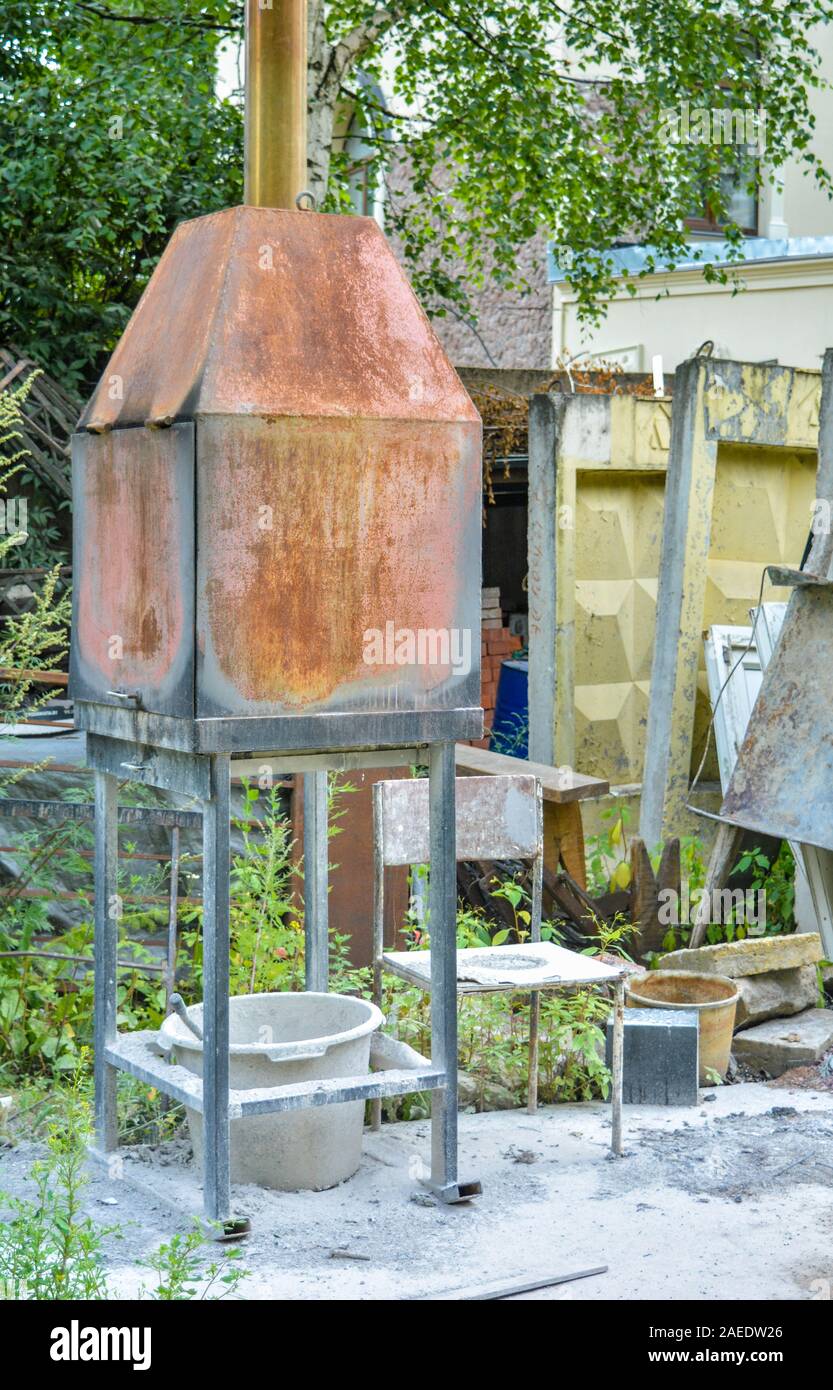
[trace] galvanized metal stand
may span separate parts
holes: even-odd
[[[229,1112],[229,975],[230,778],[228,755],[213,755],[210,760],[211,797],[203,803],[203,866],[204,888],[203,949],[203,1038],[204,1209],[208,1219],[223,1221],[230,1215]]]
[[[328,855],[328,774],[326,770],[304,773],[304,864],[305,984],[308,992],[327,992],[329,972]]]
[[[95,857],[94,870],[95,904],[94,1039],[96,1145],[101,1156],[113,1152],[118,1146],[117,1118],[116,1071],[108,1059],[108,1051],[117,1038],[117,958],[119,903],[117,893],[117,782],[114,776],[101,772],[95,772]]]
[[[432,940],[431,1050],[432,1062],[445,1072],[445,1084],[433,1097],[431,1131],[431,1189],[445,1201],[460,1200],[457,1169],[457,1009],[456,976],[456,837],[454,744],[438,744],[430,750],[429,775],[430,900]]]
[[[96,796],[95,841],[95,1073],[96,1153],[105,1160],[117,1150],[116,1081],[118,1070],[127,1071],[202,1114],[204,1130],[204,1211],[208,1220],[226,1225],[231,1221],[229,1123],[246,1115],[433,1090],[430,1187],[445,1203],[463,1201],[481,1192],[479,1181],[459,1182],[457,1166],[457,1052],[455,791],[454,743],[444,742],[429,746],[432,956],[432,1059],[426,1070],[389,1070],[352,1078],[296,1084],[256,1093],[229,1091],[229,970],[230,778],[234,774],[250,775],[254,769],[251,759],[234,759],[227,753],[197,755],[138,745],[92,733],[88,734],[88,761],[95,770]],[[203,830],[204,1075],[200,1078],[159,1056],[153,1031],[119,1035],[116,1026],[116,955],[120,907],[117,891],[117,784],[127,779],[196,797],[202,804]],[[327,839],[327,769],[379,764],[380,751],[331,753],[259,755],[257,768],[268,762],[276,771],[304,773],[305,781],[305,917],[307,990],[328,990]],[[384,750],[386,765],[426,760],[424,748]]]

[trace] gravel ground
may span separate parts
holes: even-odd
[[[383,1299],[454,1297],[474,1286],[609,1265],[608,1273],[530,1296],[540,1299],[810,1299],[833,1278],[833,1097],[829,1093],[745,1083],[703,1092],[697,1108],[626,1107],[626,1156],[610,1158],[609,1107],[598,1104],[545,1107],[535,1118],[518,1111],[460,1116],[461,1177],[480,1177],[485,1192],[476,1202],[449,1208],[437,1205],[417,1182],[428,1150],[429,1128],[425,1121],[386,1126],[380,1135],[365,1134],[363,1166],[350,1182],[323,1194],[280,1194],[249,1187],[234,1189],[235,1209],[250,1216],[254,1230],[241,1249],[250,1276],[240,1288],[246,1298]],[[122,1236],[106,1240],[113,1295],[132,1296],[152,1279],[141,1262],[175,1231],[189,1229],[201,1199],[188,1140],[173,1140],[157,1148],[126,1149],[120,1178],[92,1167],[87,1209],[103,1226],[118,1223]],[[34,1146],[23,1144],[0,1153],[0,1189],[26,1193]]]

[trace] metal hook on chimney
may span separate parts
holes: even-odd
[[[309,190],[305,189],[298,193],[295,199],[295,205],[297,209],[302,211],[307,210],[316,211],[316,202],[315,195]],[[307,206],[302,205],[304,199],[309,200]]]

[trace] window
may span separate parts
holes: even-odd
[[[718,234],[729,221],[736,223],[746,235],[758,235],[758,202],[757,191],[749,192],[750,170],[748,162],[744,161],[742,169],[725,171],[720,180],[726,212],[720,219],[711,208],[705,196],[699,210],[686,218],[686,225],[691,231]]]

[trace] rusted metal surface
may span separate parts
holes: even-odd
[[[73,439],[74,557],[73,633],[69,692],[76,700],[95,699],[118,704],[114,690],[139,691],[145,710],[181,717],[193,716],[193,594],[194,537],[193,425],[183,424],[167,431],[129,430],[98,436],[79,434]]]
[[[212,417],[198,421],[197,713],[199,717],[342,710],[448,708],[479,704],[479,612],[480,474],[477,425],[352,419],[288,420]],[[396,634],[416,634],[413,653]]]
[[[328,900],[329,918],[338,931],[349,938],[349,959],[354,966],[364,967],[372,965],[373,881],[374,861],[372,790],[378,781],[410,776],[407,769],[378,768],[353,771],[345,779],[355,790],[344,796],[338,823],[339,833],[330,850],[329,896]],[[389,870],[385,885],[385,940],[396,942],[408,909],[408,876],[406,867]],[[292,838],[297,846],[304,843],[304,818],[303,777],[297,777],[291,799]],[[303,884],[299,878],[295,890],[300,902],[303,897]]]
[[[480,420],[378,227],[372,220],[246,207],[187,223],[176,231],[79,424],[97,438],[80,440],[74,460],[76,604],[71,673],[78,726],[101,736],[193,755],[196,768],[210,752],[211,796],[203,800],[205,1073],[200,1092],[205,1128],[203,1196],[208,1219],[225,1223],[230,1216],[228,1042],[229,753],[274,750],[320,753],[324,773],[329,750],[429,747],[432,968],[432,1071],[340,1083],[328,1100],[372,1098],[433,1085],[431,1189],[445,1203],[469,1199],[481,1184],[458,1180],[455,955],[454,740],[480,736]],[[117,1146],[115,1071],[152,1072],[116,1035],[115,925],[106,913],[116,883],[115,776],[96,771],[96,1150],[103,1157]],[[179,760],[145,758],[118,761],[130,780],[168,776]],[[313,1104],[322,1098],[300,1088],[268,1097],[267,1110]],[[112,679],[112,635],[123,635],[129,659]],[[441,644],[402,658],[397,634]],[[165,1075],[159,1086],[180,1098],[186,1091]],[[319,962],[326,962],[326,939],[313,943]],[[320,838],[325,884],[327,834]],[[247,1103],[230,1096],[237,1115]],[[383,646],[368,652],[375,632]],[[312,919],[326,933],[326,915]]]
[[[479,705],[481,421],[373,220],[243,207],[187,223],[175,233],[80,423],[98,437],[80,434],[76,447],[76,607],[72,691],[79,700],[118,706],[109,690],[134,690],[138,698],[121,706],[148,715],[228,721],[336,714],[386,717],[392,729],[408,713],[476,710]],[[238,738],[222,732],[161,742],[186,749],[347,746],[314,723],[307,739],[251,724]],[[122,633],[128,653],[116,673],[107,644]],[[185,458],[186,423],[158,429],[176,421],[194,420],[194,458]],[[353,747],[374,746],[378,731],[355,728]],[[84,725],[105,734],[120,732],[94,717]],[[196,633],[187,606],[195,594]],[[195,705],[190,666],[196,650]],[[477,737],[453,727],[447,737]]]
[[[378,226],[372,219],[240,206],[186,223],[177,228],[80,422],[80,427],[97,429],[192,418],[205,414],[411,419],[479,422],[479,416],[442,348]]]
[[[541,795],[535,776],[521,775],[511,776],[465,777],[456,782],[456,855],[458,861],[487,859],[496,861],[538,857],[542,854]],[[374,789],[376,825],[381,847],[381,864],[388,866],[428,862],[429,855],[429,787],[426,779],[404,779],[378,783]]]
[[[796,589],[791,599],[780,638],[768,665],[720,815],[735,825],[823,848],[833,848],[833,721],[831,717],[831,672],[833,668],[833,589],[804,587]]]
[[[257,750],[269,750],[267,758],[280,749],[282,754],[310,754],[326,750],[339,753],[343,750],[388,750],[393,752],[445,741],[454,742],[483,737],[483,710],[478,706],[444,710],[360,712],[355,711],[275,716],[186,720],[84,700],[75,706],[76,729],[144,745],[152,745],[190,753],[206,754],[224,750],[248,755]]]

